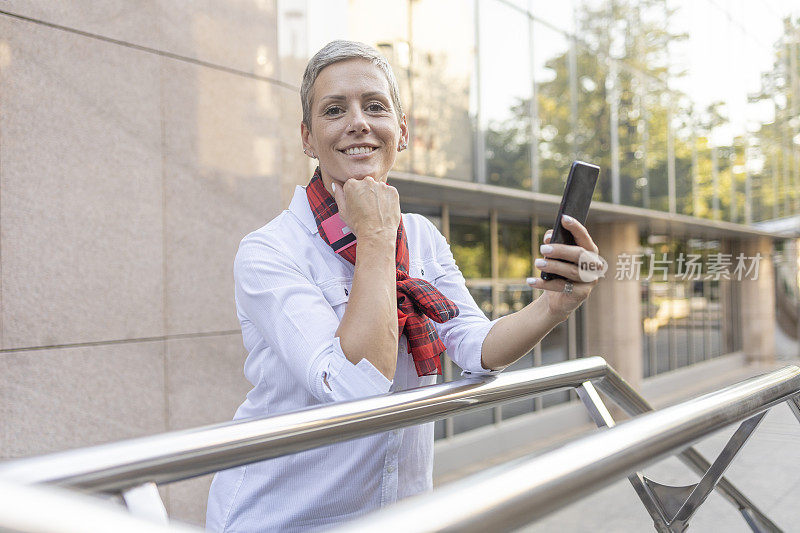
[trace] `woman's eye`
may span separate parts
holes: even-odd
[[[338,106],[331,106],[326,109],[324,113],[326,115],[337,115],[341,113],[342,112],[342,108]]]
[[[375,102],[368,104],[367,109],[372,112],[377,112],[386,111],[386,108],[382,104]]]

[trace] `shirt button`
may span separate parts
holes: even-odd
[[[424,275],[424,269],[421,269],[421,275]]]
[[[393,473],[395,469],[395,467],[390,465],[390,466],[386,469],[388,473]]]

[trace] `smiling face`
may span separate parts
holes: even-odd
[[[382,71],[371,62],[363,59],[351,59],[329,65],[320,72],[312,89],[310,130],[305,124],[301,124],[301,134],[304,147],[318,158],[323,180],[328,191],[333,180],[343,183],[349,179],[362,179],[369,175],[377,181],[385,181],[398,153],[398,145],[407,143],[408,135],[405,116],[399,121],[391,99],[388,81]]]

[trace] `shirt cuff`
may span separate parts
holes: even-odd
[[[463,340],[460,348],[465,355],[464,359],[465,364],[462,368],[462,376],[469,374],[492,375],[500,373],[503,369],[495,370],[485,369],[481,363],[481,353],[483,343],[488,333],[494,325],[500,319],[496,319],[491,321],[475,325],[473,331]]]
[[[388,393],[393,382],[389,380],[366,359],[362,359],[355,365],[350,362],[343,353],[338,336],[332,339],[332,354],[327,368],[322,375],[327,384],[323,383],[323,390],[332,401],[344,401]]]

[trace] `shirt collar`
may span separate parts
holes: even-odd
[[[309,204],[307,195],[304,187],[296,186],[295,192],[288,208],[289,211],[293,213],[308,230],[312,234],[318,233],[318,229],[312,212]]]

